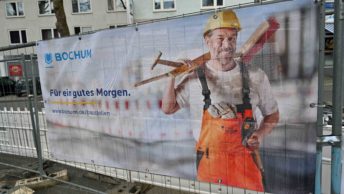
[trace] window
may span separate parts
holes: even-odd
[[[57,29],[43,29],[41,30],[42,36],[42,40],[47,40],[60,37],[58,32]]]
[[[8,2],[10,3],[6,3],[6,13],[8,17],[24,16],[23,2]]]
[[[90,0],[72,0],[72,9],[73,13],[84,13],[91,12],[91,4]]]
[[[74,30],[75,34],[80,34],[85,33],[91,31],[92,31],[92,27],[74,27]]]
[[[128,0],[108,0],[108,11],[121,11],[126,10],[126,1]]]
[[[223,0],[202,0],[202,8],[212,8],[219,7],[223,6]]]
[[[16,44],[27,43],[27,39],[26,32],[25,30],[12,30],[14,31],[9,31],[10,39],[10,43],[12,44]]]
[[[175,8],[175,0],[154,0],[154,10],[174,10]]]
[[[53,0],[38,0],[39,14],[42,15],[50,15],[55,13],[54,11]]]

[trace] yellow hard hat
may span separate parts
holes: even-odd
[[[234,11],[232,10],[225,10],[215,14],[210,17],[209,18],[204,30],[204,36],[210,31],[215,29],[222,28],[233,28],[238,30],[239,32],[241,29],[240,23]]]

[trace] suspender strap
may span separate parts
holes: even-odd
[[[246,105],[251,105],[250,100],[249,93],[250,95],[249,80],[249,73],[245,64],[241,62],[240,63],[240,69],[242,77],[242,82],[243,88],[242,86],[243,100],[243,104]]]
[[[202,87],[202,94],[204,97],[204,108],[202,109],[207,110],[208,108],[211,104],[210,93],[211,93],[208,87],[205,75],[204,68],[200,67],[196,70],[196,71]]]
[[[248,108],[251,108],[250,98],[249,96],[250,92],[249,83],[249,73],[245,65],[241,61],[239,64],[242,77],[242,82],[243,88],[242,86],[243,100],[243,109],[244,107]],[[208,108],[211,104],[210,93],[211,93],[208,87],[205,75],[204,69],[205,68],[201,67],[196,70],[196,71],[202,87],[202,94],[204,97],[204,110],[207,110]]]

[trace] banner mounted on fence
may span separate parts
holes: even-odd
[[[317,101],[317,66],[316,55],[318,42],[317,37],[316,8],[312,0],[298,0],[269,5],[221,11],[131,27],[106,30],[92,34],[39,42],[38,51],[39,67],[48,126],[49,147],[54,158],[66,160],[91,163],[168,175],[260,191],[279,193],[309,193],[314,191],[315,163],[315,136],[316,110],[309,108],[309,103]]]

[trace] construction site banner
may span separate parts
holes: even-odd
[[[314,193],[316,138],[315,131],[317,110],[308,105],[317,101],[317,54],[318,50],[316,4],[310,0],[297,0],[230,10],[228,9],[133,26],[99,31],[94,33],[38,42],[37,50],[41,83],[47,121],[49,147],[52,157],[61,160],[83,162],[160,174],[254,190],[275,193]]]

